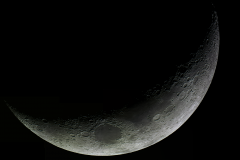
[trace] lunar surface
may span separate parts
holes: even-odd
[[[71,96],[66,97],[62,96],[50,97],[9,97],[5,99],[6,104],[18,119],[30,130],[38,136],[48,142],[60,148],[73,152],[81,154],[97,156],[109,156],[125,154],[140,150],[159,142],[173,133],[182,125],[187,121],[197,108],[203,99],[212,81],[217,64],[219,49],[220,38],[219,33],[217,13],[212,10],[210,17],[211,21],[202,43],[195,53],[187,54],[191,56],[180,63],[170,62],[176,64],[171,71],[166,69],[163,64],[160,69],[156,69],[152,71],[144,71],[144,66],[138,71],[130,72],[138,67],[115,70],[111,77],[97,81],[103,86],[108,83],[109,87],[98,88],[96,83],[91,89],[84,89],[84,94],[79,94],[75,98]],[[158,68],[157,60],[153,60],[151,64],[153,68]],[[130,74],[124,80],[123,76],[126,72],[120,74],[124,69]],[[99,76],[95,76],[94,79],[102,79],[104,73],[102,71]],[[151,80],[140,81],[143,74]],[[168,74],[164,77],[150,76],[150,74],[158,75]],[[179,48],[179,55],[186,51]],[[151,85],[140,85],[151,81]],[[81,101],[74,101],[81,95]],[[114,85],[118,85],[117,89],[113,89]],[[163,54],[171,54],[171,48],[168,53]],[[127,61],[122,63],[127,66]],[[161,84],[158,79],[163,79]],[[118,81],[120,84],[113,84]],[[139,60],[138,64],[143,63]],[[178,55],[174,58],[178,59]],[[96,72],[100,72],[101,68]],[[160,52],[167,52],[165,50]],[[153,58],[157,59],[158,56]],[[143,86],[142,88],[137,86]]]

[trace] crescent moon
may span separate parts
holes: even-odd
[[[13,113],[20,121],[24,125],[30,130],[41,138],[58,147],[73,152],[87,155],[102,156],[108,156],[126,154],[140,150],[159,142],[173,133],[187,121],[197,108],[203,99],[212,81],[217,64],[219,49],[220,39],[217,14],[215,11],[212,16],[212,23],[203,44],[187,63],[179,65],[176,74],[167,80],[162,86],[156,85],[145,93],[147,100],[132,104],[132,107],[123,107],[115,111],[109,112],[104,112],[92,115],[83,115],[83,113],[79,113],[80,116],[73,118],[62,118],[48,119],[43,116],[35,117],[29,114],[23,112],[17,108],[17,104],[7,100],[5,101],[7,105]],[[38,106],[45,105],[49,107],[54,104],[60,105],[57,98],[51,103],[42,103]],[[85,106],[90,104],[81,103],[76,105]],[[99,105],[97,102],[90,105]]]

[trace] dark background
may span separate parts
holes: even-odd
[[[228,125],[224,115],[228,115],[222,107],[226,105],[225,101],[227,97],[223,95],[224,90],[223,84],[225,86],[223,81],[229,73],[225,68],[230,59],[229,57],[231,53],[225,51],[229,48],[229,37],[231,36],[227,30],[230,23],[233,18],[234,9],[230,9],[235,5],[229,3],[216,1],[214,4],[218,13],[220,30],[220,45],[219,58],[216,71],[211,85],[206,95],[198,108],[186,123],[170,136],[158,143],[154,145],[137,152],[131,153],[125,155],[108,157],[98,157],[76,154],[56,147],[43,140],[34,134],[19,122],[17,119],[4,104],[1,100],[1,118],[0,122],[2,127],[1,131],[0,141],[3,147],[2,152],[9,157],[13,156],[17,156],[18,158],[31,159],[92,159],[96,158],[101,159],[110,158],[108,159],[127,158],[133,158],[146,156],[171,159],[180,158],[188,159],[203,158],[214,158],[214,159],[220,155],[224,155],[223,149],[227,151],[225,131]],[[2,73],[3,79],[1,96],[7,96],[12,94],[16,95],[20,93],[10,93],[5,87],[8,87],[11,79],[9,76]],[[9,61],[9,63],[4,63],[3,68],[8,69],[8,67],[15,66],[13,62]],[[48,95],[53,94],[49,90]],[[31,90],[27,90],[31,95]],[[30,88],[29,85],[26,89]],[[17,77],[21,78],[22,76]]]

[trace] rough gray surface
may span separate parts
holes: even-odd
[[[69,151],[88,155],[107,156],[123,154],[140,150],[156,143],[167,137],[175,131],[190,117],[200,104],[210,85],[216,68],[218,58],[219,44],[219,33],[217,17],[215,12],[212,25],[202,47],[194,54],[192,59],[188,62],[179,66],[179,70],[176,72],[175,76],[170,79],[162,86],[157,85],[146,92],[147,101],[136,103],[131,107],[124,107],[115,112],[109,113],[104,116],[101,115],[92,117],[80,117],[69,119],[54,119],[56,120],[39,119],[25,114],[8,104],[9,107],[18,119],[28,128],[34,133],[40,137],[56,146]]]

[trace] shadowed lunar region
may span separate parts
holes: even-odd
[[[113,47],[119,49],[119,53],[113,53],[110,57],[101,55],[101,60],[94,62],[97,67],[87,74],[89,76],[83,76],[73,81],[69,81],[68,86],[72,90],[66,89],[60,93],[65,93],[60,96],[52,97],[6,97],[5,101],[7,105],[16,117],[30,130],[44,140],[60,148],[73,152],[81,154],[97,156],[109,156],[125,154],[140,150],[159,142],[177,130],[180,126],[184,124],[197,108],[205,95],[211,83],[217,64],[220,40],[217,14],[212,5],[206,6],[202,5],[199,9],[192,8],[187,11],[177,12],[173,5],[173,17],[164,18],[163,14],[168,14],[157,10],[155,14],[149,13],[148,17],[141,21],[136,20],[132,25],[139,24],[143,26],[138,29],[143,31],[134,33],[128,31],[129,37],[124,41],[119,40]],[[145,53],[145,55],[139,55],[133,58],[125,58],[134,51],[140,54]],[[191,13],[194,19],[180,19]],[[202,32],[201,26],[203,21],[208,21]],[[78,91],[80,94],[69,95],[73,89],[71,88],[75,88],[73,92]],[[113,60],[107,61],[106,59],[114,58],[115,55],[118,62]],[[148,25],[143,25],[142,21],[148,21]],[[139,34],[145,35],[140,38],[135,37]],[[131,48],[124,48],[130,43],[131,43]],[[121,50],[127,50],[126,56]],[[159,57],[158,53],[164,54]],[[98,82],[92,83],[93,79]],[[100,64],[107,64],[107,67]],[[202,15],[203,10],[206,14]],[[145,33],[144,30],[150,31]],[[186,22],[186,26],[182,24]],[[186,39],[181,37],[186,36]]]

